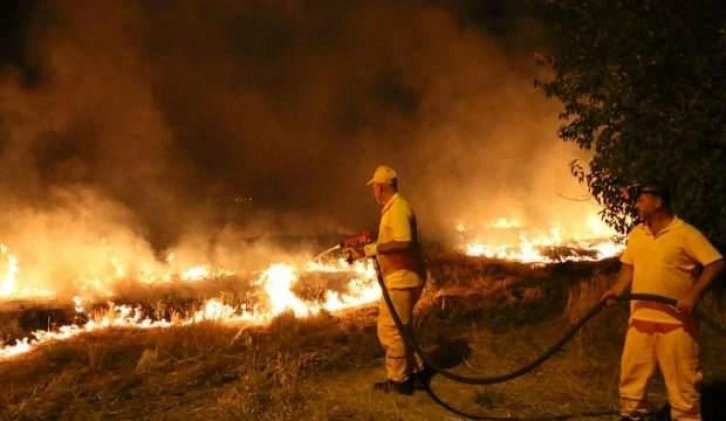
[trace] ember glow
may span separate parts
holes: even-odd
[[[528,229],[521,221],[502,217],[482,226],[472,226],[461,223],[456,225],[456,230],[462,239],[463,246],[461,247],[466,255],[516,261],[527,263],[548,263],[560,261],[594,261],[616,256],[623,250],[623,245],[614,238],[616,234],[603,222],[595,214],[586,219],[585,229],[580,231],[564,230],[560,225],[553,225],[546,231]]]
[[[205,321],[215,321],[220,323],[261,325],[269,322],[275,317],[286,312],[291,312],[297,317],[306,317],[318,314],[322,311],[338,311],[368,304],[377,300],[381,296],[375,278],[375,272],[371,264],[358,262],[351,266],[341,260],[334,264],[309,263],[301,268],[289,264],[279,263],[273,264],[259,274],[254,283],[265,294],[260,303],[253,308],[226,304],[218,299],[207,300],[198,310],[185,317],[169,320],[152,318],[140,307],[108,303],[107,309],[102,314],[86,314],[85,299],[79,296],[73,298],[74,309],[78,315],[88,316],[88,321],[82,324],[67,325],[52,331],[36,331],[29,337],[19,340],[12,344],[0,345],[0,359],[6,359],[28,352],[45,343],[69,339],[85,333],[112,328],[129,328],[142,329],[165,328],[173,326],[186,326]],[[300,298],[291,290],[304,272],[346,273],[350,275],[346,294],[333,291],[325,291],[322,301],[307,301]],[[212,270],[205,266],[196,266],[183,271],[179,279],[186,282],[198,282],[220,274],[233,274],[224,270]]]

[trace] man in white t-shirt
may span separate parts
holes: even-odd
[[[616,284],[601,297],[607,300],[623,295],[630,285],[632,293],[646,293],[660,295],[678,300],[675,308],[662,304],[643,301],[632,301],[630,320],[622,355],[619,387],[622,420],[642,420],[647,413],[646,388],[657,367],[665,380],[673,420],[701,420],[699,383],[701,379],[697,326],[691,312],[704,291],[725,268],[722,256],[699,230],[680,219],[671,212],[669,190],[660,184],[640,186],[636,192],[637,197],[636,208],[643,222],[635,227],[628,235],[626,249],[621,257],[622,266]]]

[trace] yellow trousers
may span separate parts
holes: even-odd
[[[647,410],[646,392],[649,381],[658,367],[664,378],[671,410],[671,419],[676,420],[701,420],[699,387],[702,376],[700,371],[699,346],[694,336],[681,327],[676,327],[654,323],[644,322],[635,326],[631,325],[628,330],[622,355],[619,388],[621,404],[621,415],[637,419],[643,416]]]
[[[377,323],[377,332],[379,340],[385,352],[385,363],[387,379],[398,382],[406,381],[412,373],[423,370],[423,363],[420,357],[407,347],[397,329],[385,301],[381,298],[379,305],[379,311]],[[389,294],[397,313],[404,325],[409,325],[412,319],[414,307],[421,295],[422,287],[414,287],[416,288],[389,289]]]

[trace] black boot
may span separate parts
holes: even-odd
[[[379,382],[374,383],[373,386],[374,390],[385,393],[396,393],[404,395],[412,395],[414,392],[414,384],[412,378],[410,378],[403,382],[397,382],[390,380]]]
[[[426,390],[429,388],[432,377],[437,373],[434,370],[428,367],[424,367],[421,371],[415,372],[412,376],[414,388],[417,390]]]

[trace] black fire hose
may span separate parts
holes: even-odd
[[[595,305],[573,325],[565,331],[562,337],[542,354],[531,362],[520,368],[509,373],[484,377],[470,377],[454,373],[439,366],[430,359],[422,350],[415,336],[411,326],[403,324],[396,310],[382,276],[377,259],[373,257],[374,268],[384,301],[406,346],[419,355],[427,367],[436,373],[460,383],[475,385],[488,385],[506,382],[527,374],[557,353],[566,343],[572,339],[583,326],[605,308],[605,303],[601,300]],[[507,417],[487,417],[464,412],[453,407],[445,402],[431,390],[428,384],[425,392],[439,405],[457,415],[474,420],[519,420],[519,418]],[[631,294],[617,298],[618,301],[640,300],[660,303],[673,306],[678,302],[674,299],[652,294]],[[536,420],[548,420],[569,419],[575,417],[612,415],[618,413],[613,411],[597,411],[593,412],[570,415],[536,418],[525,418],[529,421]],[[694,309],[694,315],[722,336],[726,336],[726,329],[708,317],[698,309]]]

